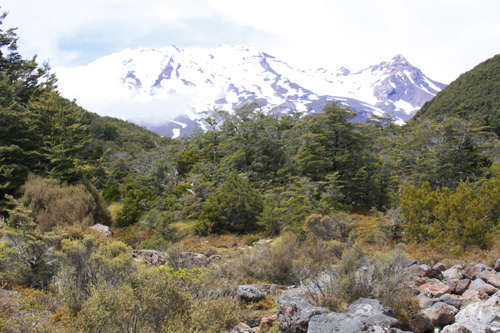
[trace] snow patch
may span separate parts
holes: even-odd
[[[80,105],[99,114],[135,120],[158,122],[159,118],[173,119],[182,114],[197,122],[201,117],[200,112],[213,109],[222,109],[230,112],[242,103],[252,101],[262,102],[267,108],[285,105],[303,112],[314,112],[321,109],[320,101],[338,100],[346,104],[356,101],[361,111],[383,116],[393,108],[390,100],[386,106],[374,107],[380,102],[375,95],[375,89],[387,81],[394,90],[406,89],[408,81],[427,92],[432,93],[427,89],[419,87],[411,77],[411,65],[405,63],[404,70],[395,72],[399,65],[397,61],[384,62],[353,73],[345,69],[337,70],[324,69],[302,70],[291,67],[287,63],[251,47],[222,45],[214,49],[189,48],[183,49],[172,46],[153,49],[127,49],[99,59],[85,67],[67,68],[56,68],[61,94],[70,99],[76,98]],[[393,105],[408,114],[418,108],[400,100]],[[432,81],[423,76],[430,89],[441,90]],[[182,123],[174,122],[181,127],[173,134],[177,137],[187,125]],[[390,76],[398,79],[391,81]]]

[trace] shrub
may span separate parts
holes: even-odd
[[[126,285],[106,287],[105,285],[100,285],[83,306],[75,322],[75,327],[76,331],[89,332],[132,332],[135,325],[133,312],[136,306],[136,301],[133,296],[133,290],[130,285]]]
[[[285,232],[271,244],[271,246],[265,248],[261,255],[262,257],[259,264],[262,276],[276,283],[283,283],[294,282],[293,265],[294,258],[296,257],[299,246],[299,242],[293,233],[289,232]]]
[[[447,250],[455,254],[465,251],[467,247],[478,246],[484,249],[491,246],[493,235],[498,224],[498,208],[497,188],[500,181],[496,178],[485,183],[478,192],[467,182],[461,182],[455,191],[445,187],[441,189],[431,190],[429,183],[424,182],[420,188],[415,188],[411,186],[405,186],[401,200],[401,211],[406,221],[405,229],[406,237],[411,241],[429,244],[438,250]]]
[[[175,321],[171,323],[165,332],[190,332],[209,333],[228,332],[239,322],[245,320],[245,315],[238,301],[232,298],[226,297],[216,297],[211,299],[195,301],[186,316],[180,317]]]
[[[308,285],[308,298],[319,306],[325,306],[334,311],[342,310],[344,305],[362,297],[379,299],[383,304],[392,308],[405,324],[409,324],[412,313],[418,310],[417,302],[414,298],[408,284],[410,277],[407,269],[408,257],[402,249],[398,248],[385,255],[378,255],[372,259],[368,258],[359,246],[355,246],[346,250],[335,268],[327,270],[328,278],[311,278],[312,284]]]
[[[314,214],[308,217],[303,227],[304,231],[309,232],[321,239],[327,241],[332,239],[341,241],[342,242],[347,242],[349,235],[353,229],[353,223],[351,217],[347,214],[339,212],[326,216],[318,214]]]
[[[123,227],[128,226],[137,222],[140,218],[143,213],[146,209],[146,202],[151,198],[151,194],[146,187],[134,182],[129,182],[131,183],[126,183],[122,192],[123,202],[121,209],[118,212],[116,218],[116,223],[119,227]]]
[[[286,284],[297,283],[299,284],[313,276],[324,269],[327,265],[332,263],[334,258],[333,254],[332,247],[318,238],[311,236],[301,245],[295,235],[290,232],[284,232],[280,237],[276,239],[270,244],[265,245],[263,244],[243,253],[236,261],[234,270],[248,277],[259,279],[264,279],[276,283]]]
[[[81,310],[83,305],[91,296],[95,288],[102,284],[109,286],[117,286],[128,280],[135,269],[132,259],[127,247],[123,243],[116,241],[110,241],[103,238],[99,239],[92,235],[88,235],[82,240],[63,240],[62,244],[62,248],[58,253],[58,255],[61,266],[57,276],[59,283],[60,293],[62,301],[74,314]]]
[[[15,199],[11,196],[6,196],[8,200],[12,203],[13,208],[9,211],[9,218],[6,224],[1,226],[0,232],[7,241],[7,245],[2,247],[2,252],[0,255],[0,262],[2,267],[6,272],[10,280],[17,284],[21,283],[30,287],[47,288],[54,274],[56,269],[51,247],[59,241],[60,235],[52,232],[43,234],[37,230],[37,226],[32,217],[32,211],[24,206],[20,201]]]
[[[92,290],[92,294],[83,305],[81,311],[77,314],[73,329],[77,331],[136,332],[216,332],[227,331],[245,316],[238,301],[233,298],[219,295],[215,291],[209,298],[208,285],[204,285],[210,280],[207,270],[193,269],[182,269],[175,271],[167,267],[151,267],[141,266],[122,283],[111,285],[102,282]]]
[[[59,227],[70,226],[74,224],[81,224],[89,226],[95,223],[99,223],[107,225],[111,225],[111,216],[102,198],[93,185],[89,184],[85,185],[81,184],[68,186],[55,180],[47,179],[34,175],[29,175],[27,180],[21,189],[23,193],[21,202],[32,211],[33,217],[40,231],[45,232],[50,231],[55,227]]]
[[[382,217],[376,216],[353,215],[353,219],[356,226],[356,229],[354,233],[356,241],[365,245],[376,245],[380,248],[384,247],[391,242],[392,235],[390,226],[388,221]]]
[[[5,332],[50,332],[49,328],[54,328],[49,320],[50,315],[54,314],[56,307],[56,300],[54,296],[48,292],[29,288],[22,288],[14,292],[11,292],[3,298],[0,311],[0,331]]]
[[[261,195],[257,190],[253,189],[248,181],[244,180],[237,174],[233,172],[229,175],[227,179],[218,189],[216,194],[212,196],[204,203],[202,212],[200,219],[199,230],[203,232],[214,233],[219,233],[223,231],[227,231],[239,233],[249,232],[255,230],[257,223],[257,219],[263,208],[263,203]]]

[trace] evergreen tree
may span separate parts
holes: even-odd
[[[237,173],[233,172],[228,177],[226,181],[221,184],[216,193],[207,200],[203,206],[199,228],[203,231],[218,233],[224,231],[236,232],[240,233],[254,231],[257,225],[257,219],[262,210],[263,206],[262,198],[259,192],[251,187],[250,182],[243,180]]]
[[[84,110],[74,103],[62,98],[57,92],[52,91],[37,98],[30,103],[30,108],[39,115],[42,120],[41,125],[39,129],[43,135],[43,152],[47,162],[48,175],[52,178],[71,183],[81,180],[83,176],[82,168],[79,164],[80,154],[89,142],[90,139],[87,133],[88,126],[83,124]]]
[[[48,65],[38,66],[35,58],[28,60],[23,59],[17,51],[17,37],[15,29],[0,30],[0,212],[3,203],[5,203],[5,194],[12,194],[24,181],[30,171],[39,171],[43,165],[39,150],[41,139],[38,129],[40,117],[30,109],[28,104],[31,99],[54,89],[55,77],[50,73]],[[4,13],[0,18],[0,26],[8,14]]]

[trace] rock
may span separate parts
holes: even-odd
[[[395,312],[390,308],[381,304],[378,300],[365,298],[361,298],[351,303],[348,307],[346,311],[352,314],[362,316],[373,316],[381,314],[396,318],[395,317]]]
[[[476,291],[467,289],[461,296],[463,301],[462,306],[464,306],[468,305],[472,303],[480,302],[481,300],[480,294]]]
[[[302,297],[306,295],[308,291],[306,286],[290,286],[281,292],[280,297]]]
[[[485,270],[487,270],[490,268],[485,265],[481,264],[477,264],[476,266],[472,266],[466,267],[464,271],[466,279],[475,280],[479,274],[480,273]]]
[[[292,333],[307,332],[311,317],[317,317],[315,316],[326,314],[327,312],[324,308],[316,307],[312,305],[300,297],[283,297],[279,299],[278,311],[277,314],[279,326],[282,331]]]
[[[437,300],[434,298],[429,297],[426,293],[420,293],[417,297],[417,298],[419,301],[420,307],[424,309],[424,308],[428,308],[432,306]]]
[[[153,250],[133,250],[132,252],[132,256],[134,260],[143,262],[147,265],[163,265],[167,263],[168,259],[166,252],[162,252]]]
[[[389,308],[381,305],[378,300],[361,298],[350,305],[345,313],[333,313],[319,315],[312,317],[309,323],[309,333],[338,332],[348,333],[369,332],[398,332],[399,322],[394,316],[393,311]]]
[[[442,271],[440,272],[444,272],[446,270],[446,266],[442,263],[436,263],[432,268],[432,269]]]
[[[249,285],[240,285],[237,291],[238,297],[242,300],[246,302],[257,302],[261,300],[265,297],[263,293],[261,291],[254,287]]]
[[[208,257],[208,258],[209,263],[211,263],[215,261],[220,261],[223,259],[218,255],[212,255]]]
[[[413,326],[416,332],[431,332],[435,329],[430,319],[427,315],[425,315],[423,311],[424,310],[420,311],[414,315]]]
[[[433,326],[438,327],[442,327],[455,322],[455,314],[459,311],[455,307],[447,304],[443,302],[437,302],[430,308],[426,309],[422,311],[430,320]]]
[[[477,291],[481,296],[483,294],[492,295],[499,290],[498,289],[491,285],[485,282],[482,279],[478,278],[477,279],[471,282],[469,286],[469,290],[473,290]]]
[[[477,321],[487,323],[491,323],[496,324],[500,326],[500,292],[497,292],[495,295],[491,296],[488,300],[474,303],[467,306],[457,313],[456,318],[456,322]]]
[[[263,292],[275,295],[279,292],[287,288],[286,286],[274,284],[263,284],[258,286],[260,290],[264,291]]]
[[[442,281],[444,282],[443,283],[447,285],[450,289],[450,293],[454,293],[456,292],[456,288],[459,280],[457,279],[446,279]]]
[[[262,318],[259,326],[259,331],[262,332],[266,332],[266,330],[269,330],[278,319],[277,316],[277,314],[271,316],[270,317]]]
[[[500,272],[500,259],[497,259],[496,263],[494,267],[494,270],[498,272]]]
[[[408,261],[407,267],[410,268],[414,266],[419,264],[419,261],[416,259],[409,258]]]
[[[500,286],[500,275],[495,272],[497,271],[491,270],[486,270],[482,272],[477,276],[489,284],[497,288],[499,288]]]
[[[107,237],[112,238],[113,236],[113,234],[109,227],[101,224],[96,224],[90,227],[89,228],[89,229],[100,233]]]
[[[431,269],[431,267],[425,264],[416,264],[418,265],[413,265],[409,267],[410,272],[418,276],[422,277],[424,272],[430,269]]]
[[[413,288],[417,288],[417,289],[422,285],[430,282],[432,280],[428,278],[416,278],[411,282],[410,287]]]
[[[181,263],[181,267],[206,267],[210,264],[210,260],[209,259],[206,255],[198,253],[188,252],[182,252],[180,256]]]
[[[148,265],[163,265],[168,263],[169,257],[168,252],[163,252],[151,250],[132,250],[132,255],[135,260],[143,261]],[[206,267],[214,260],[219,260],[215,259],[219,256],[212,256],[211,259],[204,254],[188,252],[182,252],[179,259],[181,267]]]
[[[459,280],[464,278],[465,277],[461,274],[461,270],[455,268],[451,268],[442,272],[443,276],[443,278],[448,279],[457,279]]]
[[[256,330],[251,328],[249,325],[240,322],[240,323],[237,324],[231,332],[238,333],[256,332]]]
[[[500,332],[500,327],[495,326],[491,324],[483,323],[476,321],[468,321],[464,322],[458,322],[448,326],[444,327],[441,333],[489,333]]]
[[[440,302],[443,302],[456,308],[459,309],[462,307],[462,300],[460,296],[456,295],[449,294],[445,294],[438,298],[439,303]]]
[[[468,279],[463,279],[458,281],[455,287],[454,293],[458,295],[462,295],[468,288],[470,284],[471,281]]]
[[[442,295],[450,292],[450,287],[436,279],[433,279],[417,288],[422,293],[428,293],[437,298],[438,297],[442,296]]]
[[[421,273],[421,276],[424,277],[441,280],[443,279],[443,274],[441,270],[431,268]]]

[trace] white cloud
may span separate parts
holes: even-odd
[[[326,67],[344,66],[354,70],[359,70],[378,61],[387,60],[397,54],[402,53],[415,65],[420,67],[431,77],[448,82],[480,62],[500,52],[500,2],[493,0],[465,1],[425,0],[413,1],[391,0],[340,0],[335,1],[323,0],[297,1],[273,0],[236,1],[232,0],[211,0],[212,4],[219,10],[236,21],[264,30],[279,37],[284,43],[275,47],[274,53],[286,54],[295,63],[312,67],[328,66]]]
[[[56,0],[3,0],[2,10],[10,12],[4,24],[8,27],[17,26],[20,39],[19,43],[22,53],[27,55],[38,54],[40,60],[50,59],[55,66],[71,63],[80,53],[88,51],[84,49],[65,50],[61,48],[61,41],[65,39],[76,39],[88,35],[94,38],[108,38],[111,42],[128,41],[146,36],[165,26],[181,28],[186,20],[213,15],[213,10],[202,1],[188,0],[179,1],[175,0],[145,0],[141,1],[131,0],[86,0],[78,1]],[[78,40],[73,41],[77,44]]]

